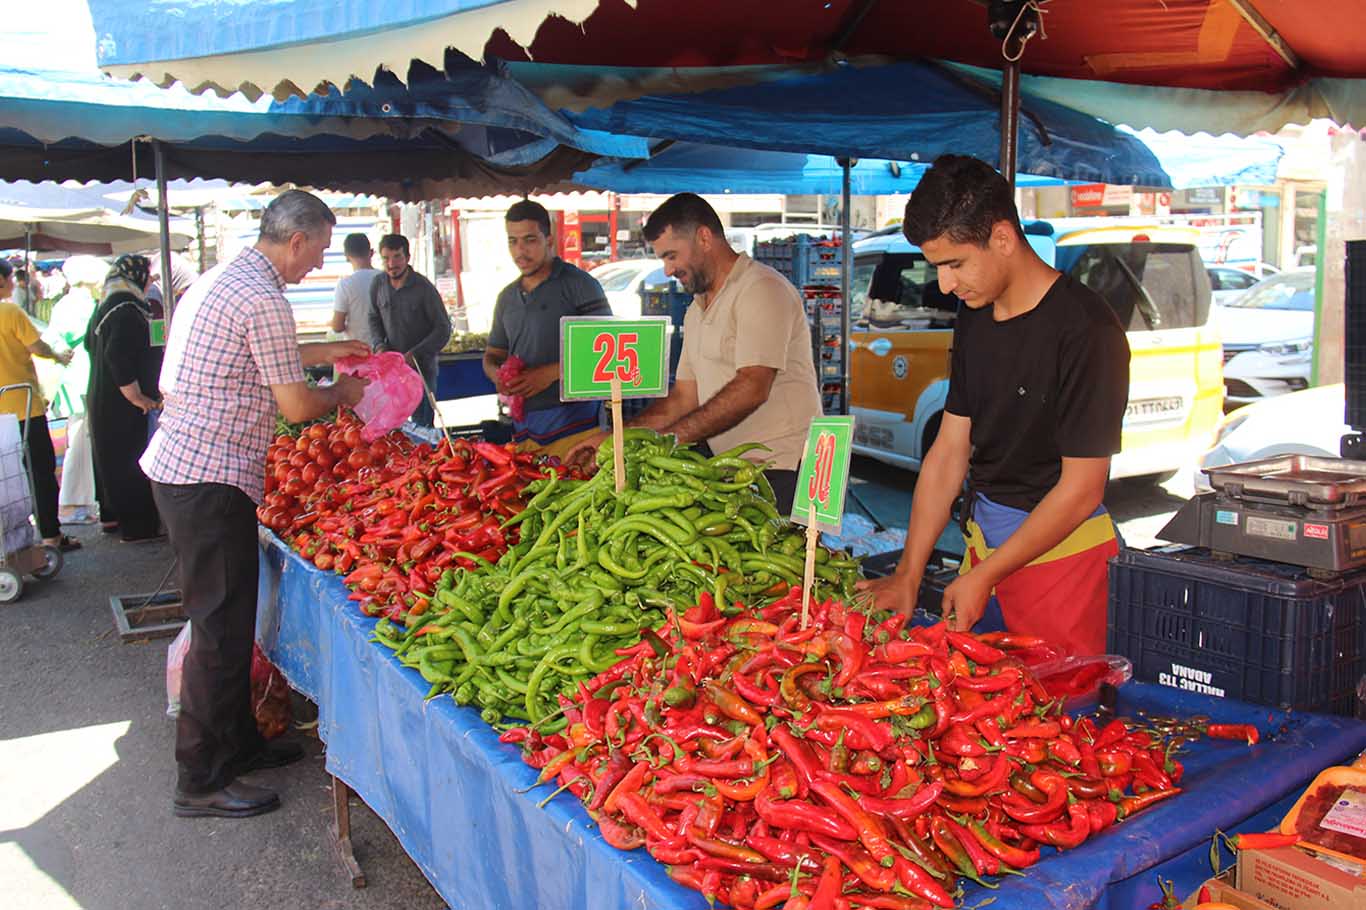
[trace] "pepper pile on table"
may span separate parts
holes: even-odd
[[[359,421],[348,411],[332,422],[310,424],[295,437],[281,434],[267,452],[266,498],[257,518],[318,568],[343,573],[363,611],[413,625],[427,610],[441,578],[453,567],[471,567],[498,559],[518,538],[518,529],[501,527],[504,521],[522,511],[526,485],[551,473],[557,478],[582,475],[502,446],[459,439],[437,445],[415,444],[397,430],[367,445],[361,440]]]
[[[458,703],[479,705],[490,724],[506,717],[537,722],[557,707],[557,697],[619,660],[621,654],[664,623],[669,612],[679,614],[696,604],[703,591],[721,598],[734,593],[760,604],[784,595],[803,579],[804,537],[799,530],[781,525],[761,470],[738,450],[707,458],[649,430],[627,430],[625,491],[616,492],[612,470],[601,471],[590,481],[550,478],[527,485],[527,508],[503,526],[521,529],[521,541],[494,564],[443,578],[426,621],[408,631],[381,621],[374,634],[432,684],[431,695],[449,691]],[[851,594],[859,562],[817,549],[817,594]]]
[[[897,617],[878,623],[835,600],[818,604],[805,631],[798,628],[799,596],[795,593],[777,602],[727,617],[705,593],[697,605],[672,617],[663,641],[642,642],[630,656],[578,687],[559,709],[569,726],[554,734],[532,725],[504,732],[504,741],[521,743],[525,760],[583,801],[609,844],[627,850],[643,846],[681,883],[737,908],[823,909],[952,907],[960,878],[981,881],[1037,863],[1043,846],[1067,849],[1155,802],[1177,795],[1183,768],[1167,744],[1116,719],[1099,728],[1091,719],[1066,716],[1007,646],[1032,647],[1037,641],[996,635],[996,644],[939,625],[906,629]]]

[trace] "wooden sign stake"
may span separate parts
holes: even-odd
[[[805,630],[809,622],[809,610],[814,580],[816,551],[820,532],[817,526],[816,511],[816,506],[813,499],[808,516],[808,523],[806,531],[806,546],[802,596],[801,629]]]
[[[610,383],[610,397],[613,443],[613,459],[615,486],[616,493],[624,492],[626,485],[626,478],[624,458],[624,430],[622,412],[622,383],[620,378],[613,373]]]

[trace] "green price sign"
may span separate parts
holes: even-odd
[[[668,317],[648,317],[628,321],[610,317],[562,317],[560,325],[561,366],[560,400],[610,398],[612,379],[619,380],[625,398],[662,397],[668,394],[668,372],[667,365],[669,321]]]
[[[154,347],[160,347],[166,345],[166,321],[163,319],[154,319],[150,321],[150,344]]]
[[[841,527],[851,460],[854,420],[852,416],[815,418],[811,422],[798,477],[791,518],[795,523],[808,524],[814,522],[819,529],[838,535]]]

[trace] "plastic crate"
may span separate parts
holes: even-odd
[[[752,258],[777,270],[799,288],[811,284],[840,284],[843,262],[843,246],[839,240],[824,240],[798,235],[790,239],[758,243]]]
[[[681,327],[688,307],[692,300],[692,295],[683,291],[678,283],[669,278],[666,282],[659,284],[642,284],[641,291],[641,316],[668,316],[674,326]]]
[[[1366,240],[1353,240],[1346,243],[1345,281],[1344,346],[1346,423],[1356,429],[1366,428]]]
[[[1302,568],[1247,558],[1217,559],[1201,548],[1171,546],[1145,550],[1124,550],[1109,563],[1108,650],[1132,660],[1136,678],[1194,692],[1283,708],[1339,714],[1355,714],[1358,682],[1366,669],[1362,656],[1366,651],[1366,570],[1350,573],[1333,580],[1314,579]]]

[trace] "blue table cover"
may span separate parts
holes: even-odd
[[[328,771],[346,782],[388,825],[446,902],[461,910],[609,908],[701,910],[708,905],[700,894],[676,885],[642,849],[625,854],[607,846],[578,802],[566,792],[537,809],[551,787],[519,793],[533,784],[538,772],[522,763],[517,747],[503,744],[472,708],[458,707],[447,697],[424,701],[429,685],[369,637],[375,621],[360,614],[337,575],[313,568],[263,529],[259,637],[263,647],[295,688],[317,703]],[[1097,907],[1106,910],[1144,906],[1158,897],[1157,875],[1175,880],[1178,894],[1189,894],[1209,875],[1208,850],[1212,830],[1265,830],[1273,826],[1319,769],[1350,759],[1366,746],[1366,724],[1347,718],[1299,715],[1131,682],[1120,689],[1119,714],[1209,715],[1215,722],[1257,723],[1265,737],[1260,746],[1202,740],[1180,756],[1186,766],[1185,792],[1061,855],[1046,849],[1043,862],[991,892],[972,885],[962,903],[968,908],[993,895],[993,910]]]

